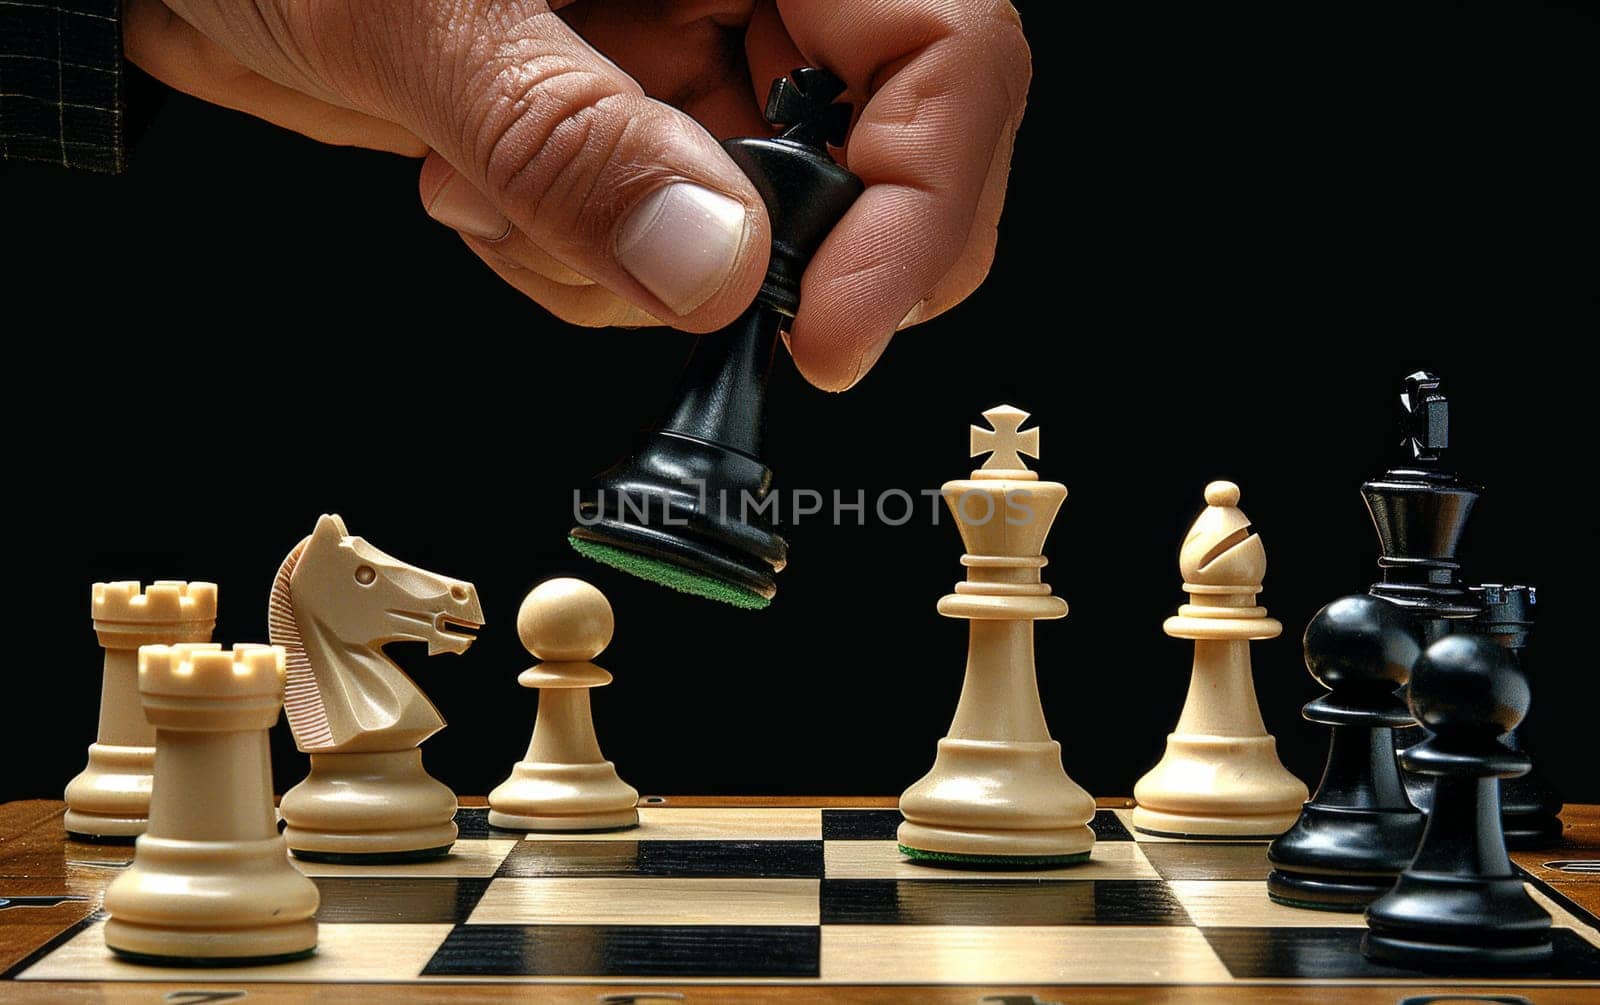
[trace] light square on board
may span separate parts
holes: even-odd
[[[1525,883],[1525,888],[1535,901],[1551,915],[1553,926],[1570,928],[1581,938],[1600,949],[1600,929],[1588,924],[1559,903],[1548,896],[1531,883]]]
[[[756,841],[661,841],[605,842],[540,840],[518,842],[502,864],[498,877],[566,876],[571,877],[676,877],[709,876],[760,878],[821,878],[823,865],[823,842],[794,840]]]
[[[341,877],[314,878],[321,899],[316,918],[319,924],[342,923],[451,924],[465,922],[492,881],[485,878],[438,877]]]
[[[1133,809],[1118,808],[1110,810],[1100,810],[1101,814],[1110,813],[1121,824],[1131,839],[1143,843],[1153,843],[1158,844],[1169,843],[1221,845],[1244,844],[1266,845],[1270,843],[1271,838],[1220,838],[1208,840],[1145,833],[1136,829],[1132,821]]]
[[[1359,950],[1365,927],[1360,928],[1342,927],[1207,927],[1200,930],[1235,979],[1313,980],[1428,979],[1425,972],[1369,961]],[[1464,959],[1449,975],[1454,980],[1510,980],[1528,982],[1556,980],[1600,981],[1600,949],[1581,939],[1572,929],[1562,928],[1552,931],[1555,957],[1547,964],[1511,973]]]
[[[789,840],[819,840],[823,839],[822,810],[815,808],[778,807],[659,807],[643,806],[638,809],[640,824],[634,828],[593,833],[530,832],[524,838],[533,841],[555,840],[607,842],[692,840],[696,841],[727,840],[766,841]],[[494,830],[496,836],[510,835],[515,832]]]
[[[1317,928],[1366,928],[1364,916],[1361,912],[1336,912],[1299,909],[1275,903],[1268,898],[1264,884],[1256,881],[1171,880],[1166,884],[1198,927]],[[1537,903],[1549,913],[1555,926],[1571,929],[1581,938],[1600,948],[1600,931],[1587,924],[1531,884],[1524,886]]]
[[[1166,883],[1198,927],[1348,927],[1366,929],[1362,912],[1336,912],[1295,908],[1276,903],[1268,899],[1265,882],[1252,880],[1172,880]]]
[[[823,925],[822,930],[822,980],[831,983],[879,983],[890,973],[896,983],[1016,984],[1113,983],[1118,984],[1227,983],[1229,973],[1198,930],[1191,927],[1081,927],[887,926]]]
[[[441,858],[418,862],[363,865],[317,862],[290,858],[302,873],[313,878],[338,876],[366,878],[387,877],[441,877],[484,878],[492,877],[515,846],[519,844],[516,839],[456,840],[449,854]]]
[[[1129,841],[1097,843],[1092,850],[1090,860],[1082,864],[1042,869],[1002,869],[962,868],[914,863],[904,858],[895,841],[829,841],[824,844],[825,876],[831,879],[902,879],[978,880],[999,882],[1045,879],[1070,880],[1158,880],[1160,876],[1145,857],[1138,843]]]
[[[404,982],[414,980],[455,926],[446,924],[319,924],[317,952],[308,959],[266,966],[229,968],[225,971],[197,971],[191,967],[165,967],[123,962],[106,949],[102,921],[86,928],[18,976],[24,980],[107,981],[196,981],[199,973],[230,982],[250,981],[347,983],[357,981]]]
[[[467,921],[472,924],[537,925],[571,924],[596,926],[615,925],[802,925],[813,926],[819,923],[818,879],[763,879],[707,877],[682,878],[542,877],[538,878],[502,878],[494,880]]]
[[[1188,842],[1174,843],[1140,843],[1145,857],[1162,878],[1169,880],[1232,880],[1265,882],[1273,868],[1266,858],[1266,844]]]
[[[821,892],[821,920],[824,925],[913,925],[1008,926],[1129,925],[1138,926],[1191,925],[1191,919],[1164,883],[1158,880],[1030,880],[934,879],[824,879]]]

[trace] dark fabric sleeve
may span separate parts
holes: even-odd
[[[0,159],[46,161],[73,168],[115,173],[123,168],[124,157],[123,70],[119,0],[0,0]]]

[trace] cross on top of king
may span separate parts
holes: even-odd
[[[846,140],[851,114],[851,106],[835,102],[846,91],[846,85],[827,70],[816,67],[801,67],[774,81],[770,89],[764,116],[773,126],[783,127],[778,138],[792,140],[820,149],[827,145],[842,146]]]
[[[1039,458],[1040,429],[1037,425],[1023,432],[1020,428],[1030,414],[1007,404],[982,412],[991,428],[985,429],[976,425],[970,426],[970,455],[975,457],[986,453],[990,455],[974,475],[980,477],[1036,478],[1020,455]]]

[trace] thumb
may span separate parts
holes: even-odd
[[[683,113],[645,96],[637,82],[592,49],[543,3],[532,14],[512,22],[494,5],[477,5],[481,18],[442,20],[436,28],[439,63],[411,60],[417,78],[402,85],[427,112],[412,128],[529,240],[563,265],[604,286],[651,315],[692,331],[710,331],[734,319],[753,299],[765,274],[770,242],[766,210],[753,186],[706,130]],[[452,66],[452,73],[422,67]]]

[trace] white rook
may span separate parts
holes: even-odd
[[[205,644],[143,647],[139,654],[139,686],[145,713],[156,730],[156,754],[149,829],[137,840],[133,865],[108,887],[103,904],[109,915],[104,931],[107,946],[125,958],[209,965],[272,962],[307,955],[317,944],[318,889],[289,862],[287,844],[276,828],[267,731],[278,719],[284,688],[284,650],[275,646],[240,646],[231,651]]]
[[[149,812],[155,731],[145,718],[139,697],[137,650],[143,645],[209,641],[216,622],[217,585],[206,582],[157,581],[143,592],[137,580],[92,584],[92,612],[95,630],[104,654],[97,738],[88,751],[87,766],[66,786],[65,829],[77,840],[128,842],[145,830]]]

